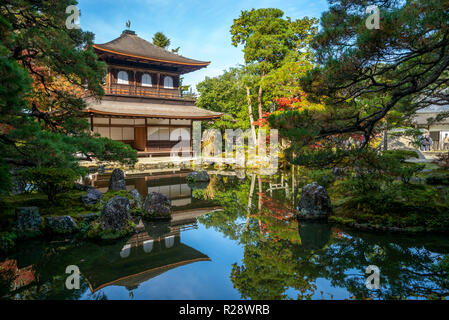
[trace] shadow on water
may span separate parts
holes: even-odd
[[[171,173],[166,175],[146,177],[132,177],[128,185],[144,194],[153,191],[164,193],[170,197],[174,205],[173,220],[163,223],[145,223],[138,233],[127,239],[108,244],[75,241],[49,242],[36,241],[19,244],[16,250],[0,261],[0,296],[11,299],[106,299],[118,292],[123,293],[120,298],[154,299],[146,285],[157,282],[160,295],[169,292],[171,297],[182,299],[187,297],[180,291],[173,292],[172,285],[181,281],[178,274],[182,270],[182,281],[199,281],[198,273],[212,280],[192,286],[188,298],[203,297],[211,292],[221,292],[226,288],[229,295],[219,297],[250,299],[327,299],[366,298],[385,299],[441,297],[449,296],[448,264],[449,240],[438,236],[412,236],[361,232],[321,222],[298,222],[294,213],[298,184],[294,177],[281,174],[269,177],[251,174],[244,178],[230,175],[212,175],[210,184],[198,188],[190,188],[185,181],[185,173]],[[380,268],[380,290],[369,290],[365,284],[365,270],[371,264]],[[68,276],[65,272],[68,265],[78,265],[81,274],[80,289],[66,290],[65,283]],[[108,177],[100,177],[96,182],[101,189]]]

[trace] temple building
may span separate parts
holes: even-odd
[[[182,140],[184,148],[191,150],[191,142],[193,122],[219,118],[223,114],[196,107],[194,98],[182,96],[180,88],[180,77],[184,74],[207,67],[210,63],[187,58],[168,51],[149,42],[137,36],[134,31],[125,30],[120,37],[105,44],[93,44],[94,49],[100,60],[107,62],[108,68],[104,86],[105,95],[101,101],[88,100],[86,112],[89,120],[91,131],[117,141],[121,141],[130,145],[139,152],[139,156],[168,155],[173,147]]]
[[[431,105],[431,106],[418,110],[414,120],[416,127],[427,130],[429,134],[432,139],[431,151],[439,151],[448,150],[448,146],[444,144],[444,139],[449,136],[449,118],[446,117],[438,121],[433,122],[430,124],[428,123],[428,119],[436,119],[439,115],[443,114],[447,114],[449,111],[449,105]]]

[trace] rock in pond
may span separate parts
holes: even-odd
[[[90,191],[88,190],[93,189],[93,187],[91,186],[84,185],[79,183],[75,183],[73,187],[74,190],[81,191]]]
[[[111,175],[109,182],[109,186],[108,191],[118,191],[122,190],[126,191],[126,184],[124,172],[120,169],[114,169],[114,170]]]
[[[300,200],[298,207],[298,219],[303,220],[310,220],[327,219],[332,212],[332,207],[330,199],[327,192],[324,187],[315,182],[314,182],[303,187]]]
[[[171,220],[171,204],[169,198],[161,193],[151,192],[146,198],[143,205],[143,214],[144,218],[148,219],[157,220]]]
[[[129,216],[130,208],[130,203],[128,199],[124,197],[116,196],[107,202],[103,208],[100,218],[100,228],[103,230],[112,230],[116,231],[128,227],[130,220],[130,214]]]
[[[98,190],[91,188],[93,189],[88,189],[88,192],[84,195],[82,195],[81,199],[85,206],[90,206],[97,204],[100,201],[102,197],[102,193]]]
[[[20,207],[15,209],[16,219],[16,226],[18,230],[22,232],[27,231],[32,231],[30,232],[38,231],[42,228],[43,220],[39,213],[39,207]]]
[[[200,182],[209,182],[210,180],[210,178],[207,172],[208,171],[195,171],[189,173],[186,178],[187,182],[193,183]]]
[[[209,185],[210,182],[187,182],[188,187],[193,190],[201,190],[206,189]]]
[[[133,199],[130,204],[132,208],[133,208],[141,210],[142,208],[142,197],[137,189],[134,189],[130,191],[129,192]]]
[[[45,218],[46,226],[47,230],[55,234],[70,234],[75,232],[79,229],[76,223],[72,217],[68,216],[51,216]]]

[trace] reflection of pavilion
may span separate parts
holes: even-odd
[[[144,199],[149,192],[157,192],[166,195],[171,201],[172,206],[174,210],[183,209],[183,207],[192,205],[192,192],[186,181],[187,172],[178,171],[178,172],[158,174],[159,175],[149,175],[145,174],[137,175],[128,175],[126,178],[127,190],[137,189]],[[102,192],[107,192],[110,175],[96,175],[93,185]]]
[[[125,244],[120,247],[115,246],[115,250],[110,250],[91,264],[79,267],[88,283],[92,293],[110,285],[123,286],[130,290],[137,288],[140,284],[168,271],[178,267],[201,261],[211,261],[208,256],[181,242],[181,231],[197,228],[197,217],[218,209],[217,207],[210,207],[174,212],[171,222],[150,223],[143,226],[143,230],[129,239]]]
[[[181,232],[187,230],[198,228],[197,217],[212,211],[221,209],[208,201],[192,198],[192,191],[185,180],[188,172],[176,171],[168,173],[149,175],[145,174],[137,175],[127,175],[126,180],[127,190],[137,189],[144,199],[151,192],[159,192],[169,197],[172,205],[172,218],[170,222],[149,223],[144,225],[141,221],[138,226],[139,233],[132,236],[127,242],[112,246],[108,248],[100,247],[103,252],[96,254],[94,259],[79,265],[81,272],[88,283],[92,293],[111,285],[124,286],[130,290],[138,287],[139,284],[177,267],[200,261],[211,261],[208,256],[186,245],[181,242]],[[102,192],[107,192],[110,175],[96,175],[93,181],[93,185]]]

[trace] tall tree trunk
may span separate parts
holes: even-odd
[[[252,105],[250,93],[250,88],[248,87],[246,87],[247,95],[248,109],[250,121],[252,138],[254,142],[255,145],[256,143],[257,139],[256,137],[256,133],[254,123],[253,125],[254,121],[252,110]]]
[[[259,86],[258,99],[258,108],[259,116],[259,120],[262,119],[262,92],[263,94],[262,86]]]
[[[259,191],[258,196],[258,213],[260,216],[261,212],[263,202],[262,195],[263,194],[262,187],[262,182],[260,174],[258,177],[258,186]],[[262,221],[261,223],[260,217],[259,217],[258,221],[260,233],[263,234],[262,225]]]
[[[253,195],[255,187],[255,174],[252,174],[251,179],[251,184],[249,196],[247,210],[247,216],[246,220],[245,229],[247,232],[249,229],[249,223],[251,211]]]
[[[259,85],[258,98],[258,106],[259,116],[259,120],[262,119],[262,95],[263,93],[262,84]],[[261,83],[262,82],[265,76],[265,71],[262,71],[261,79]]]
[[[261,127],[260,123],[262,118],[262,95],[263,93],[262,84],[259,85],[258,98],[258,103],[259,121],[259,128]],[[262,142],[258,140],[257,141],[257,148],[259,149],[262,144]],[[265,76],[265,71],[263,71],[262,74],[261,78],[261,82],[262,82]],[[259,139],[261,137],[260,133],[259,135]],[[259,152],[258,154],[260,154]]]

